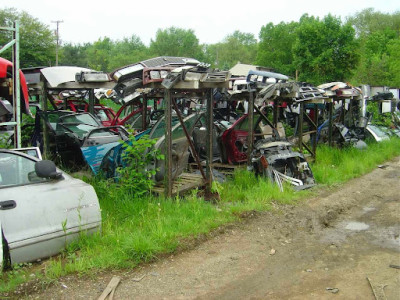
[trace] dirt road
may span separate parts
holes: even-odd
[[[162,259],[156,263],[130,271],[103,274],[93,279],[64,278],[41,294],[33,294],[27,297],[33,299],[97,299],[105,288],[113,275],[121,276],[121,281],[115,292],[114,299],[376,299],[400,299],[400,270],[395,268],[400,265],[400,157],[363,177],[353,180],[342,186],[329,191],[325,190],[318,197],[306,200],[296,206],[276,206],[274,211],[246,217],[241,224],[230,227],[189,251]]]

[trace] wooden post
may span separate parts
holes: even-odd
[[[303,144],[303,131],[304,107],[304,103],[302,102],[301,101],[300,106],[299,120],[298,133],[298,142],[299,150],[302,154]]]
[[[214,90],[210,89],[208,95],[207,102],[206,131],[207,129],[206,154],[206,176],[207,180],[206,185],[206,197],[210,197],[211,193],[212,181],[213,174],[212,173],[213,149],[213,110],[214,102],[213,91]]]
[[[273,122],[274,128],[278,129],[277,128],[278,118],[279,109],[278,104],[279,106],[279,101],[276,99],[274,99],[273,110]]]
[[[328,115],[329,113],[328,121],[329,119],[328,128],[328,144],[331,148],[332,144],[332,139],[333,123],[333,119],[332,121],[333,115],[333,111],[334,103],[333,98],[332,100],[329,104],[328,110],[329,108]]]
[[[247,84],[248,91],[249,93],[248,114],[249,124],[248,132],[247,147],[248,145],[247,154],[247,162],[248,166],[252,166],[251,159],[251,155],[253,150],[254,136],[254,106],[253,91],[252,93],[250,84]]]
[[[94,114],[94,106],[95,102],[94,89],[89,89],[89,113]]]
[[[314,158],[314,161],[316,158],[317,141],[318,125],[318,115],[319,113],[318,108],[318,104],[314,104],[314,118],[315,132],[313,138],[313,145],[312,150]]]
[[[172,121],[171,123],[172,117],[171,98],[171,94],[170,90],[166,89],[165,92],[165,122],[165,164],[164,193],[167,198],[172,196],[172,188],[173,184],[172,173]]]
[[[147,128],[147,108],[148,102],[147,95],[143,95],[143,102],[142,119],[142,130],[146,130]]]

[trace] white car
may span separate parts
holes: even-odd
[[[101,229],[101,213],[97,196],[92,186],[80,180],[74,178],[57,168],[52,161],[42,160],[19,151],[0,149],[0,227],[1,231],[0,248],[0,266],[33,261],[57,254],[72,240],[78,238],[80,233],[93,233]]]

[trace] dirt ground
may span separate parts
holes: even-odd
[[[250,214],[239,224],[228,227],[187,251],[161,259],[154,263],[132,270],[97,275],[93,278],[76,278],[72,276],[65,278],[40,293],[27,295],[27,299],[97,299],[114,275],[122,279],[115,291],[114,299],[400,299],[400,270],[395,267],[400,265],[400,158],[396,158],[363,177],[351,181],[337,188],[321,191],[318,197],[305,200],[295,206],[276,206],[272,212]]]

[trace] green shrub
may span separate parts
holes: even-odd
[[[139,139],[136,139],[132,133],[128,142],[124,142],[123,147],[124,148],[123,159],[124,164],[122,167],[118,167],[117,171],[119,175],[119,184],[123,189],[125,191],[134,196],[139,196],[144,194],[151,190],[154,184],[152,177],[156,172],[156,170],[147,168],[154,160],[164,159],[164,157],[159,150],[153,147],[156,142],[156,139],[150,139],[147,135],[143,136]]]

